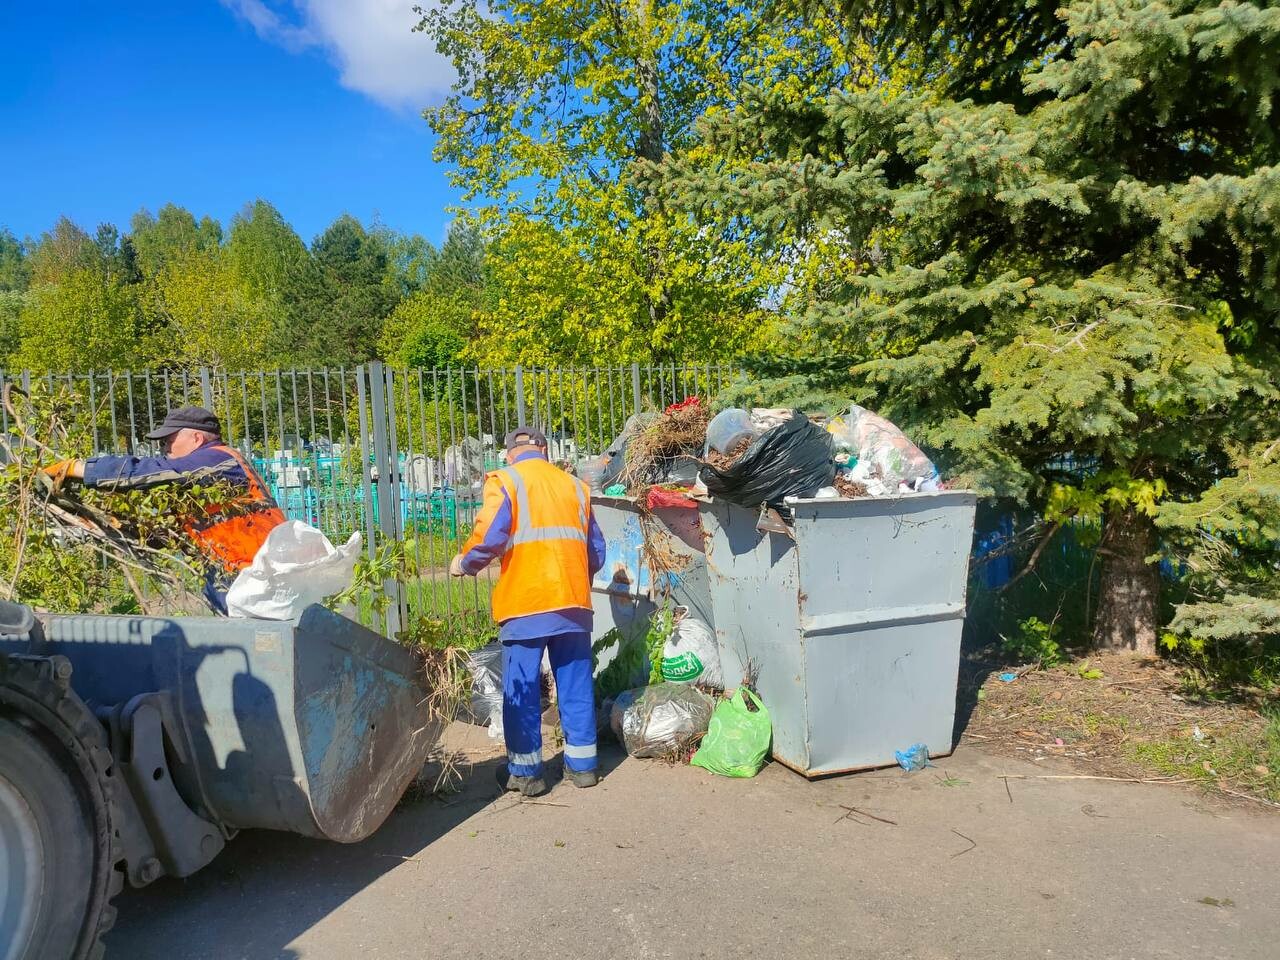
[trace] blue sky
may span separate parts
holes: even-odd
[[[260,196],[276,205],[307,242],[343,211],[439,242],[449,220],[444,208],[457,197],[431,155],[433,138],[419,110],[444,94],[452,76],[425,35],[411,33],[413,0],[134,0],[110,5],[79,0],[46,4],[14,1],[0,6],[0,224],[20,236],[40,234],[64,213],[90,231],[106,220],[126,229],[133,212],[173,202],[226,223],[247,202]]]

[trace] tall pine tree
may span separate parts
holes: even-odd
[[[1242,462],[1274,456],[1280,292],[1280,159],[1280,5],[1270,3],[1115,0],[1067,3],[1052,21],[1044,4],[937,2],[906,16],[898,3],[844,3],[851,30],[884,31],[879,48],[894,56],[905,48],[947,50],[957,68],[931,90],[834,91],[802,104],[767,91],[748,93],[737,111],[704,124],[708,155],[679,158],[652,168],[672,203],[763,245],[790,229],[832,255],[830,270],[791,301],[796,366],[782,383],[792,392],[850,394],[870,400],[932,447],[957,477],[983,491],[1017,497],[1041,509],[1054,525],[1081,517],[1101,523],[1101,590],[1093,637],[1100,646],[1153,652],[1159,624],[1156,516],[1211,494]],[[1063,458],[1073,459],[1078,471],[1062,475]]]

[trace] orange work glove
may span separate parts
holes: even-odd
[[[60,489],[66,481],[70,473],[79,461],[75,459],[64,459],[41,468],[42,472],[49,477],[55,490]]]

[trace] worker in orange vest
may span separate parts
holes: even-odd
[[[605,540],[593,516],[588,486],[548,462],[546,435],[534,428],[520,427],[506,436],[507,466],[486,476],[482,507],[470,538],[450,563],[453,576],[475,575],[493,561],[501,557],[501,574],[492,596],[492,614],[500,625],[504,683],[503,723],[508,763],[497,772],[501,787],[533,797],[545,791],[542,756],[540,667],[546,649],[555,679],[563,735],[565,775],[578,787],[591,787],[597,783],[596,727],[590,639],[593,621],[590,587],[592,576],[604,564]]]
[[[238,572],[249,565],[272,529],[286,520],[259,474],[242,454],[222,442],[220,423],[216,415],[203,407],[187,406],[170,411],[162,424],[145,436],[161,443],[161,457],[103,456],[80,460],[64,460],[44,468],[56,485],[73,480],[91,487],[113,490],[137,489],[171,483],[225,482],[235,491],[227,502],[206,506],[203,515],[184,519],[184,528],[206,565],[205,599],[216,613],[227,614],[225,593]]]

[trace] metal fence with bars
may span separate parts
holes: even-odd
[[[449,619],[485,617],[496,571],[475,580],[454,581],[447,575],[448,561],[474,525],[484,474],[500,465],[503,436],[517,426],[535,425],[547,433],[552,460],[572,464],[607,450],[632,414],[664,408],[695,395],[711,400],[736,375],[736,369],[715,365],[625,365],[582,368],[399,369],[372,362],[358,367],[232,373],[204,368],[193,370],[95,371],[59,374],[0,373],[0,385],[13,381],[29,390],[36,381],[67,395],[69,418],[86,432],[96,453],[146,455],[159,452],[144,436],[174,407],[196,404],[211,408],[222,420],[224,440],[253,460],[287,515],[318,527],[337,542],[360,530],[371,555],[390,541],[403,543],[410,576],[386,584],[391,601],[380,626],[392,635],[413,615]],[[3,431],[10,430],[7,414],[1,414]]]

